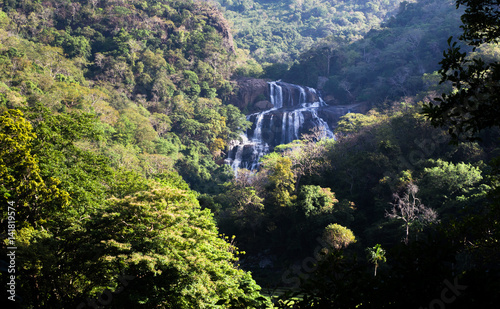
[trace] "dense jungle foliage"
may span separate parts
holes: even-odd
[[[327,93],[333,95],[338,102],[368,102],[377,106],[381,106],[405,96],[414,96],[435,86],[440,78],[432,72],[438,70],[443,51],[447,48],[447,39],[451,36],[457,37],[460,33],[460,17],[462,10],[457,10],[452,1],[441,1],[428,0],[412,3],[404,2],[392,16],[377,27],[372,27],[364,37],[354,42],[345,42],[331,38],[301,54],[299,60],[294,63],[270,66],[267,70],[272,77],[276,73],[286,80],[315,87],[319,86]]]
[[[223,182],[212,182],[218,177],[228,179],[233,175],[228,167],[216,164],[228,142],[248,126],[245,118],[236,107],[222,104],[222,99],[232,91],[229,78],[240,60],[223,17],[214,7],[199,1],[2,1],[0,15],[0,59],[1,159],[0,163],[2,214],[6,216],[8,203],[15,208],[16,280],[17,304],[24,308],[61,308],[89,306],[105,297],[113,307],[211,308],[218,307],[257,307],[267,303],[250,274],[236,267],[238,251],[229,241],[220,236],[211,212],[200,208],[196,196],[177,172],[196,186],[209,190]],[[2,234],[7,239],[7,217],[2,216]],[[1,302],[13,304],[4,288]],[[7,287],[8,272],[2,272],[2,284]],[[2,261],[6,256],[8,242],[2,244]]]
[[[401,0],[376,0],[372,1],[362,0],[347,1],[327,0],[285,0],[281,1],[269,0],[217,0],[225,10],[225,14],[234,24],[235,38],[238,45],[243,48],[248,49],[253,57],[260,62],[274,63],[298,59],[302,52],[326,39],[334,40],[338,42],[350,42],[362,38],[370,29],[379,27],[382,22],[394,14]]]
[[[500,60],[498,12],[496,0],[463,0],[451,1],[429,0],[406,1],[256,0],[209,1],[187,0],[63,0],[4,0],[0,2],[0,189],[2,234],[0,276],[2,284],[1,305],[23,308],[407,308],[415,307],[492,308],[499,302],[500,279],[499,184],[498,72]],[[341,104],[364,102],[374,107],[367,114],[347,113],[335,127],[336,139],[324,140],[315,130],[263,157],[259,171],[240,170],[237,179],[224,161],[230,143],[251,125],[239,109],[226,102],[238,91],[234,79],[241,76],[268,77],[322,88],[324,95]]]
[[[460,34],[460,16],[463,10],[456,10],[453,0],[439,1],[432,0],[418,1],[322,1],[317,0],[289,1],[260,1],[243,0],[239,1],[220,1],[226,10],[225,14],[235,21],[235,40],[238,45],[250,50],[250,54],[262,64],[263,70],[255,68],[240,72],[252,76],[261,76],[319,88],[339,102],[367,102],[378,105],[382,105],[405,96],[413,96],[437,84],[439,77],[431,73],[439,69],[439,63],[448,38]],[[498,52],[497,50],[483,51],[489,54]]]

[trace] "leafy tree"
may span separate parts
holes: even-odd
[[[18,110],[7,110],[0,117],[0,187],[1,199],[5,205],[9,202],[14,202],[17,209],[17,215],[26,223],[32,226],[37,226],[46,221],[48,215],[67,204],[69,199],[68,193],[60,187],[61,181],[51,175],[46,175],[40,166],[38,158],[33,153],[33,142],[37,136],[33,131],[31,124],[27,121],[23,113]],[[1,212],[5,213],[5,209]]]
[[[74,250],[74,243],[68,240],[82,230],[84,225],[102,204],[111,172],[105,158],[83,148],[84,143],[89,143],[100,135],[95,125],[95,116],[77,112],[69,114],[54,114],[39,104],[26,110],[26,116],[32,123],[37,138],[32,140],[31,151],[36,155],[39,168],[33,168],[32,175],[38,173],[45,179],[58,179],[58,185],[67,198],[66,203],[61,204],[55,191],[52,199],[40,209],[36,225],[19,230],[19,258],[23,262],[19,264],[20,273],[19,280],[23,298],[27,305],[32,304],[41,307],[53,307],[82,293],[82,278],[73,273],[78,272],[75,268],[78,263],[66,254]],[[37,209],[44,196],[32,186],[31,192],[39,196],[38,201],[27,200],[29,208]],[[19,210],[19,219],[29,223],[32,219]],[[40,284],[46,288],[35,288]]]
[[[379,263],[384,263],[386,262],[385,251],[381,246],[380,244],[376,244],[373,248],[367,248],[367,252],[369,261],[374,264],[374,276],[376,276]]]
[[[338,135],[345,135],[354,133],[358,132],[363,128],[369,127],[369,126],[377,124],[383,121],[385,119],[380,114],[374,111],[371,111],[366,115],[358,113],[349,113],[341,117],[334,132]]]
[[[262,162],[265,169],[269,170],[269,179],[272,199],[275,205],[283,207],[290,206],[295,197],[293,194],[295,181],[293,172],[292,171],[292,161],[288,158],[277,155],[269,155],[268,157],[264,157]]]
[[[429,103],[424,106],[424,112],[435,126],[444,126],[449,128],[449,132],[455,140],[460,136],[465,135],[476,139],[478,132],[486,128],[500,125],[498,121],[500,114],[500,103],[497,94],[500,90],[498,81],[500,80],[500,61],[497,59],[491,62],[486,62],[480,56],[469,57],[467,51],[462,52],[461,47],[457,42],[451,43],[452,38],[448,39],[449,49],[445,52],[444,57],[440,64],[441,83],[452,83],[454,91],[450,93],[444,93],[441,98],[437,98],[435,103]],[[478,47],[484,44],[495,44],[500,42],[500,28],[499,24],[500,12],[496,9],[497,3],[493,0],[457,0],[457,7],[466,6],[465,12],[462,16],[464,32],[459,39],[473,47],[473,52]]]
[[[303,176],[313,176],[318,175],[323,171],[328,168],[329,162],[324,160],[326,152],[325,137],[324,128],[314,128],[312,134],[303,134],[301,140],[285,145],[280,145],[275,148],[277,150],[285,149],[283,156],[291,159],[293,171],[295,176],[295,190],[298,191],[300,181]]]
[[[419,182],[420,190],[423,198],[428,201],[428,205],[433,205],[441,212],[445,209],[438,209],[447,204],[451,204],[456,200],[464,201],[467,197],[472,196],[477,194],[477,190],[483,190],[487,188],[480,184],[483,179],[482,172],[479,167],[474,167],[473,165],[464,163],[463,162],[455,164],[438,159],[437,161],[431,160],[428,162],[433,166],[424,168],[424,174],[422,178]]]
[[[86,58],[90,56],[91,52],[91,47],[88,39],[83,36],[73,36],[62,30],[55,34],[55,44],[64,48],[65,53],[67,53],[69,57],[81,57]]]
[[[19,274],[18,278],[20,295],[26,306],[52,307],[61,302],[66,294],[70,299],[80,292],[79,287],[81,281],[72,277],[76,263],[71,259],[67,260],[67,252],[74,249],[65,240],[76,231],[81,231],[82,226],[100,204],[108,170],[103,158],[81,149],[75,144],[95,134],[92,122],[95,118],[77,113],[70,115],[65,114],[53,115],[47,109],[36,106],[27,110],[25,119],[19,110],[6,111],[2,117],[2,146],[8,146],[9,150],[2,153],[2,162],[8,163],[7,174],[2,174],[2,188],[7,189],[6,196],[1,197],[15,202],[17,208],[16,215],[19,225],[16,238],[20,263],[18,265]],[[22,178],[20,185],[16,187],[10,187]],[[4,155],[11,157],[6,162]],[[37,288],[39,284],[45,288]],[[32,125],[26,118],[31,119]],[[9,160],[15,159],[17,163]]]
[[[147,304],[147,306],[163,306],[167,308],[207,308],[216,303],[222,308],[227,307],[243,308],[264,306],[268,300],[260,296],[257,285],[244,271],[234,268],[235,258],[232,252],[237,250],[218,236],[216,227],[209,210],[201,210],[193,193],[166,184],[120,199],[115,198],[108,201],[105,208],[89,223],[87,235],[81,235],[99,256],[95,259],[86,254],[80,258],[96,272],[91,276],[99,281],[94,282],[92,291],[98,291],[113,283],[114,277],[110,283],[105,273],[123,273],[136,278],[127,286],[127,293],[119,294],[116,300],[116,308],[126,304]]]
[[[229,130],[227,137],[228,140],[236,140],[240,137],[241,133],[246,131],[247,129],[251,127],[252,123],[249,121],[247,121],[245,116],[236,106],[229,104],[230,105],[225,105],[221,108],[220,112],[222,116],[226,119],[226,125]]]
[[[305,215],[306,217],[310,217],[320,215],[325,215],[332,212],[334,208],[334,204],[338,203],[338,201],[335,197],[334,193],[330,191],[330,188],[322,188],[318,186],[306,185],[301,187],[299,194],[298,193],[297,203]]]
[[[78,111],[70,113],[53,114],[46,108],[38,104],[28,109],[27,115],[32,123],[37,136],[33,147],[45,176],[55,176],[59,178],[63,186],[71,196],[72,211],[84,212],[98,206],[106,195],[106,185],[112,172],[109,167],[107,158],[87,149],[83,145],[87,143],[91,144],[96,142],[102,137],[102,132],[97,124],[97,120],[94,115]]]
[[[217,201],[225,206],[220,215],[222,226],[226,222],[237,227],[238,231],[250,230],[254,239],[262,226],[264,219],[264,199],[258,196],[257,192],[254,187],[244,185],[240,182],[236,181],[236,182],[227,184],[223,193],[217,197]],[[240,233],[235,233],[243,236],[242,239],[247,239]],[[246,243],[252,240],[249,238]]]
[[[336,250],[342,249],[346,247],[350,244],[356,242],[356,238],[351,230],[345,227],[335,223],[328,225],[324,230],[322,238],[330,247]]]

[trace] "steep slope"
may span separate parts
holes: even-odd
[[[229,79],[238,64],[245,61],[234,47],[228,23],[212,5],[201,1],[76,1],[46,1],[42,2],[2,1],[4,33],[2,37],[3,51],[7,61],[3,63],[2,78],[5,85],[1,91],[5,96],[19,98],[6,101],[3,107],[22,107],[38,101],[53,111],[66,112],[77,109],[93,113],[99,116],[107,133],[106,143],[94,146],[111,158],[113,165],[152,175],[174,168],[179,169],[192,185],[200,185],[219,173],[225,173],[214,161],[222,156],[229,141],[237,137],[246,127],[245,119],[235,106],[223,105],[221,100],[233,92]],[[19,41],[21,37],[31,42]]]
[[[193,187],[216,190],[219,184],[214,179],[231,175],[230,170],[215,163],[228,142],[236,137],[247,125],[244,117],[236,107],[222,104],[220,97],[231,91],[228,79],[235,67],[236,52],[226,22],[213,7],[198,1],[166,1],[1,1],[0,12],[0,199],[3,206],[0,215],[2,226],[10,220],[10,240],[5,229],[1,238],[0,254],[6,258],[7,246],[15,246],[15,266],[9,274],[2,265],[0,280],[5,287],[9,279],[16,281],[10,293],[3,289],[0,302],[2,307],[11,308],[14,300],[22,308],[78,308],[108,305],[112,308],[209,308],[260,307],[268,304],[250,274],[236,267],[238,250],[219,234],[212,212],[199,206],[196,192],[177,174],[178,169]]]
[[[398,0],[377,0],[369,1],[363,0],[349,1],[327,0],[286,0],[282,1],[262,0],[217,0],[225,10],[224,15],[235,24],[235,39],[239,47],[249,49],[253,57],[261,62],[286,62],[298,58],[301,53],[326,38],[332,37],[336,40],[350,42],[362,38],[371,28],[376,28],[389,17],[402,1]]]
[[[340,103],[345,104],[351,102],[368,101],[379,106],[383,103],[393,100],[399,100],[406,96],[413,96],[431,86],[435,86],[438,77],[431,74],[438,69],[443,50],[447,48],[447,41],[450,36],[458,36],[460,32],[460,18],[461,10],[457,10],[453,1],[421,0],[412,3],[403,3],[396,14],[378,28],[370,31],[362,39],[350,44],[340,44],[334,39],[320,47],[313,48],[301,55],[299,61],[287,72],[282,71],[278,73],[285,80],[314,87],[318,85]],[[423,79],[424,74],[429,74]]]

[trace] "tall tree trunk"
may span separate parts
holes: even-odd
[[[407,246],[409,239],[409,224],[407,221],[406,226],[406,234],[405,243]]]

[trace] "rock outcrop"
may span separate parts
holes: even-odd
[[[348,113],[366,113],[369,109],[369,104],[365,103],[357,103],[355,104],[343,105],[325,106],[318,109],[318,116],[325,120],[333,130],[337,125],[338,120],[339,121],[341,117]]]
[[[269,88],[268,81],[261,79],[244,77],[242,78],[238,78],[235,82],[235,86],[236,90],[234,95],[229,99],[229,103],[234,105],[245,111],[252,112],[262,110],[263,103],[259,103],[257,107],[255,103],[263,101],[268,101],[270,94]],[[268,109],[269,105],[265,105],[268,107],[263,109]]]
[[[250,169],[258,168],[260,158],[271,151],[278,145],[285,144],[301,138],[302,134],[308,133],[315,128],[320,129],[323,137],[334,138],[333,130],[342,116],[350,112],[359,113],[366,112],[367,104],[333,105],[328,105],[321,96],[320,92],[313,88],[287,83],[281,81],[273,82],[252,78],[245,78],[238,81],[239,90],[232,103],[247,112],[247,119],[253,125],[241,136],[241,140],[233,141],[230,145],[226,161],[233,169],[237,173],[238,168],[244,167]],[[333,96],[329,99],[334,101]]]
[[[264,101],[260,101],[254,104],[254,107],[261,111],[267,110],[273,108],[273,104],[270,101],[266,100],[262,100]]]

